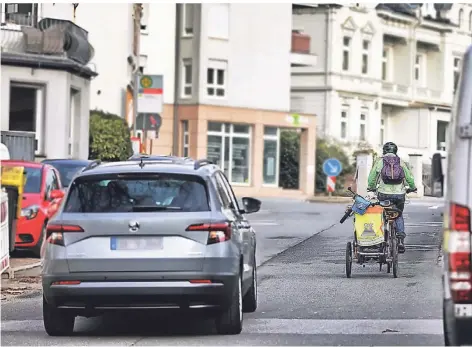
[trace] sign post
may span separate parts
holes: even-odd
[[[327,177],[327,191],[330,197],[335,190],[336,178],[342,171],[342,165],[340,161],[338,159],[334,158],[330,158],[326,160],[325,160],[323,164],[323,171],[324,173]]]

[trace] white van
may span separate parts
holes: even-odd
[[[472,45],[464,55],[461,77],[455,100],[450,127],[450,142],[449,140],[447,171],[442,181],[446,183],[445,196],[443,246],[443,314],[445,345],[449,346],[472,345],[472,300],[471,233],[472,187]]]

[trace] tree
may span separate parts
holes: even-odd
[[[280,163],[279,186],[285,189],[299,189],[299,159],[300,143],[299,134],[293,130],[283,130],[280,134]]]
[[[89,155],[90,159],[99,159],[103,161],[120,161],[128,159],[132,154],[133,152],[129,129],[126,120],[116,115],[97,110],[90,111],[89,148]]]

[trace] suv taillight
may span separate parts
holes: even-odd
[[[205,231],[209,233],[208,236],[207,244],[213,244],[226,241],[231,239],[231,229],[232,231],[231,223],[225,222],[220,222],[216,223],[193,224],[187,227],[186,231]]]
[[[451,204],[450,209],[450,222],[447,248],[448,256],[448,266],[451,292],[454,302],[463,302],[472,300],[472,288],[471,257],[471,239],[470,216],[470,208],[456,204]]]
[[[47,241],[52,244],[64,246],[64,239],[63,234],[67,232],[67,233],[72,232],[84,232],[84,231],[81,227],[76,225],[54,224],[48,224],[47,226],[46,235]]]

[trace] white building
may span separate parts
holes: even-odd
[[[454,81],[459,74],[461,56],[472,42],[472,4],[447,4],[438,17],[433,3],[413,9],[408,8],[407,4],[349,4],[313,7],[294,6],[293,25],[295,29],[320,39],[311,41],[311,51],[318,55],[318,63],[314,68],[298,67],[292,69],[292,110],[318,114],[318,134],[344,142],[352,150],[361,142],[367,142],[377,150],[385,141],[393,141],[399,145],[401,156],[408,158],[409,153],[422,154],[424,161],[430,161],[432,154],[440,150],[445,150],[446,134],[453,99]]]

